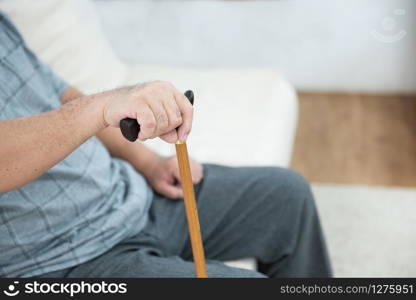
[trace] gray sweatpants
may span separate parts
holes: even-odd
[[[204,180],[195,187],[207,263],[208,277],[331,277],[331,270],[324,239],[314,202],[309,186],[301,176],[290,170],[272,167],[244,167],[236,168],[214,165],[204,165]],[[194,268],[183,202],[179,200],[171,200],[155,194],[148,224],[139,234],[120,243],[104,254],[92,260],[74,267],[42,275],[42,277],[194,277]],[[258,260],[258,271],[250,271],[226,266],[219,261],[233,260],[252,257]]]

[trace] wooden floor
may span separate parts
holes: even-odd
[[[300,116],[292,163],[292,168],[300,172],[313,182],[359,184],[416,187],[416,96],[344,94],[310,93],[300,93]]]

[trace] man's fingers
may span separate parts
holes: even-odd
[[[197,179],[196,176],[193,175],[192,178],[192,182],[194,185],[199,183],[200,179]]]
[[[175,92],[175,99],[178,106],[180,110],[182,117],[182,124],[179,126],[178,131],[178,136],[179,140],[184,141],[186,141],[186,139],[191,130],[192,126],[193,112],[193,108],[191,104],[187,98],[183,94],[179,92]]]
[[[180,125],[182,123],[182,119],[180,111],[174,99],[169,100],[166,100],[162,103],[167,113],[168,118],[169,128],[175,128],[170,131],[161,135],[160,138],[165,141],[169,143],[175,143],[178,139],[178,135],[176,129],[176,127]]]
[[[171,99],[167,99],[163,102],[162,103],[167,113],[168,118],[169,126],[175,128],[182,124],[182,117],[181,112],[174,98]]]
[[[162,101],[158,101],[155,99],[147,102],[153,113],[154,117],[156,121],[155,135],[158,136],[167,132],[169,127],[169,120],[166,109],[162,103]]]
[[[178,135],[176,130],[174,129],[169,132],[160,136],[161,139],[169,143],[175,143],[178,139]]]
[[[180,174],[179,167],[176,157],[175,157],[171,159],[175,159],[174,160],[175,167],[172,170],[174,178],[180,183],[181,183],[181,179]]]
[[[197,172],[194,172],[197,174],[193,175],[195,174],[192,174],[192,180],[193,184],[198,184],[202,179],[202,174],[201,174]]]
[[[159,186],[159,190],[158,192],[167,197],[173,199],[178,199],[183,197],[183,193],[181,187],[178,185],[174,185],[170,183],[165,182]]]
[[[193,184],[197,184],[202,180],[203,176],[203,166],[197,162],[191,159],[190,162],[191,171],[192,175],[192,182]],[[176,157],[172,157],[170,163],[170,171],[175,179],[180,183],[181,181],[179,168],[178,163]]]
[[[138,138],[143,141],[148,138],[150,138],[154,136],[156,129],[156,120],[154,116],[153,112],[149,106],[148,105],[144,105],[141,109],[140,111],[140,115],[138,116],[137,120],[140,125],[140,130]]]
[[[200,164],[195,162],[194,165],[192,172],[192,177],[194,185],[195,184],[197,184],[202,180],[203,176],[203,168]]]

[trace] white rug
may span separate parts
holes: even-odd
[[[313,191],[315,195],[324,230],[326,234],[329,249],[336,277],[416,277],[416,189],[404,188],[393,188],[358,186],[313,184]]]

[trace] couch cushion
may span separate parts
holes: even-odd
[[[50,65],[59,75],[84,92],[89,93],[122,85],[127,70],[115,54],[101,29],[100,22],[96,13],[94,4],[86,0],[47,0],[37,1],[35,6],[32,0],[2,0],[0,8],[9,15],[23,36],[27,43],[43,61]]]

